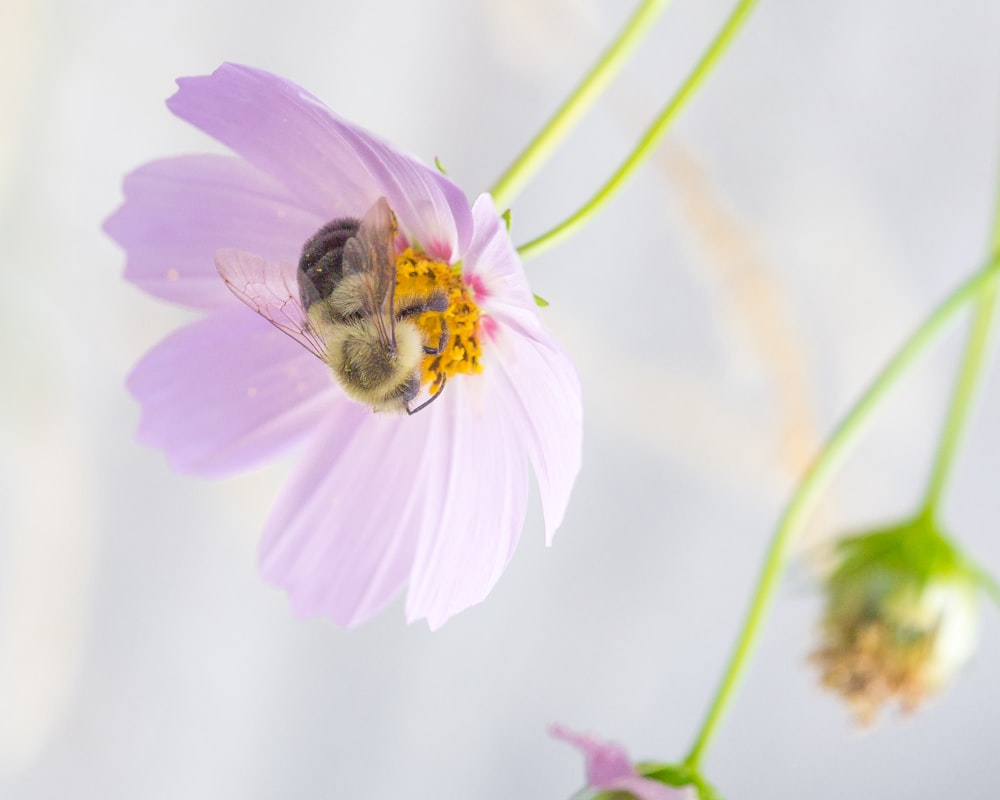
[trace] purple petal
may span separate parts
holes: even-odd
[[[550,730],[552,735],[573,745],[583,753],[586,760],[586,777],[588,785],[598,788],[605,788],[612,783],[624,777],[636,775],[635,769],[623,748],[612,743],[607,743],[594,737],[576,733],[555,724]]]
[[[494,324],[488,351],[484,351],[484,361],[494,361],[502,372],[497,390],[509,399],[504,415],[521,431],[538,481],[546,523],[546,534],[549,544],[562,521],[582,459],[582,393],[579,378],[571,359],[542,324],[519,259],[488,195],[481,195],[473,209],[475,231],[469,252],[463,262],[463,273],[482,289],[481,308]]]
[[[360,216],[381,196],[385,196],[409,239],[418,241],[428,253],[449,261],[464,251],[472,230],[467,198],[459,187],[436,171],[399,152],[368,132],[344,122],[313,96],[291,82],[257,69],[226,63],[211,75],[178,79],[179,90],[167,103],[172,112],[220,141],[254,165],[278,180],[307,208],[327,221],[343,216]]]
[[[136,365],[128,380],[128,388],[143,406],[138,438],[143,442],[163,449],[176,469],[207,475],[222,475],[259,465],[290,448],[313,430],[341,394],[324,364],[260,318],[239,306],[183,327],[159,344]]]
[[[232,307],[232,301],[215,271],[214,254],[219,247],[235,247],[255,252],[268,260],[298,262],[303,244],[325,221],[299,208],[290,194],[279,183],[239,159],[214,154],[173,158],[149,163],[127,176],[124,183],[125,203],[105,222],[105,231],[127,251],[126,278],[155,296],[195,308],[210,309]]]
[[[517,310],[516,318],[523,318],[530,331],[541,326],[538,310],[520,259],[510,239],[504,222],[497,212],[489,194],[481,194],[472,208],[473,236],[468,249],[463,256],[463,277],[477,289],[477,301],[483,309],[493,316],[507,317]]]
[[[578,734],[556,725],[551,727],[550,732],[554,737],[561,739],[578,748],[584,754],[587,785],[591,788],[608,791],[627,791],[640,800],[679,800],[687,794],[652,779],[639,776],[625,751],[620,746],[600,740],[594,737]]]
[[[427,499],[407,599],[407,620],[426,618],[431,630],[437,629],[454,614],[483,600],[498,580],[514,552],[523,526],[528,486],[527,465],[516,424],[505,416],[506,398],[494,380],[496,369],[467,380],[463,375],[450,381],[436,407],[428,410],[434,414],[435,430],[430,441],[434,443],[436,457],[425,471],[423,485],[418,489]]]
[[[547,347],[535,341],[521,338],[512,333],[500,332],[488,357],[495,360],[502,376],[498,390],[511,398],[506,404],[506,414],[510,425],[520,431],[521,445],[527,449],[538,483],[545,521],[547,543],[551,544],[555,532],[562,523],[576,477],[580,470],[582,458],[582,395],[578,376],[569,357],[555,345]]]
[[[345,401],[324,427],[283,492],[267,524],[260,549],[261,570],[264,577],[287,590],[297,612],[303,616],[326,615],[345,628],[359,625],[378,613],[404,587],[413,561],[418,521],[441,500],[423,494],[423,479],[432,468],[432,417],[425,412],[408,418],[378,415],[359,404]]]
[[[448,386],[446,394],[426,411],[408,418],[379,416],[356,404],[344,409],[341,418],[332,423],[291,480],[267,526],[260,554],[263,575],[289,591],[297,611],[306,616],[325,614],[344,627],[358,625],[380,611],[411,579],[406,611],[409,622],[425,617],[434,630],[452,615],[485,598],[514,551],[523,522],[527,487],[526,464],[507,426],[490,426],[497,413],[492,403],[476,413],[466,385],[458,379]],[[497,396],[485,389],[485,398]]]

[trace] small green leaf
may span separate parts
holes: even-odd
[[[448,174],[442,163],[439,158],[435,155],[434,161],[436,168],[444,175]]]

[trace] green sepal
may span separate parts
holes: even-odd
[[[973,579],[978,571],[928,515],[921,515],[909,521],[870,532],[841,539],[835,544],[839,564],[827,580],[829,587],[836,589],[854,583],[860,576],[878,571],[894,578],[910,581],[921,588],[934,579]]]
[[[698,770],[684,764],[642,762],[636,765],[637,774],[675,788],[691,786],[695,788],[699,800],[723,800],[722,796],[715,787],[704,778]]]
[[[434,163],[439,172],[444,175],[448,175],[448,174],[442,163],[436,155],[434,158]]]
[[[504,221],[507,233],[509,234],[511,229],[511,222],[512,216],[510,207],[508,208],[500,215]]]
[[[548,301],[536,294],[533,295],[536,306],[543,308],[547,307],[550,305]]]

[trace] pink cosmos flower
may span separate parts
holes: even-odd
[[[624,749],[612,743],[608,743],[590,736],[575,733],[555,724],[550,730],[552,735],[577,747],[584,754],[587,786],[595,790],[627,792],[640,800],[685,800],[693,796],[688,790],[679,790],[649,778],[639,775]]]
[[[513,554],[524,522],[530,462],[539,485],[548,543],[563,518],[581,458],[582,408],[578,377],[568,356],[543,326],[516,252],[488,194],[470,206],[462,190],[444,176],[343,120],[298,86],[260,70],[226,63],[211,75],[180,79],[169,110],[229,147],[237,156],[191,155],[152,162],[125,178],[125,201],[104,227],[127,251],[126,279],[155,296],[207,313],[167,338],[136,364],[127,385],[142,407],[139,440],[163,449],[176,469],[215,477],[256,466],[299,445],[305,452],[264,528],[259,565],[265,578],[286,589],[299,615],[326,615],[344,627],[355,626],[375,615],[407,585],[406,619],[426,619],[432,629],[487,595]],[[309,333],[295,281],[304,244],[331,221],[360,219],[383,198],[394,215],[396,274],[418,276],[450,299],[447,312],[419,317],[420,330],[449,330],[447,348],[421,362],[422,393],[442,390],[435,402],[412,416],[379,413],[347,396],[325,362],[235,298],[218,273],[244,275],[240,288],[283,295],[286,333]]]

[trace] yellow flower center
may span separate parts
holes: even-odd
[[[429,259],[426,255],[409,247],[396,258],[396,298],[412,297],[427,298],[436,293],[445,294],[450,305],[443,312],[427,311],[415,319],[429,347],[436,347],[446,326],[448,336],[440,353],[425,356],[422,367],[421,384],[429,386],[432,395],[439,392],[447,379],[457,374],[474,374],[482,372],[480,343],[478,336],[481,313],[459,271],[447,264]]]

